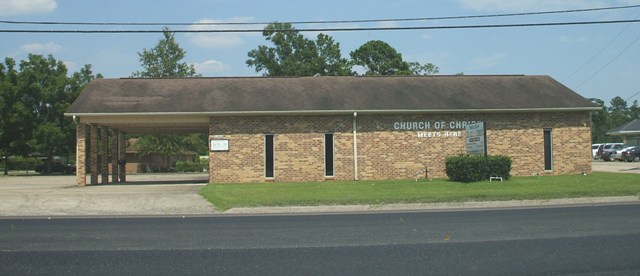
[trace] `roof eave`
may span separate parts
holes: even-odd
[[[539,112],[576,112],[599,111],[602,107],[580,107],[568,108],[523,108],[485,109],[427,109],[423,110],[403,109],[375,110],[362,110],[358,109],[348,110],[302,110],[280,111],[231,111],[209,112],[138,112],[116,113],[65,113],[64,115],[68,117],[93,116],[188,116],[200,115],[203,116],[275,116],[298,115],[340,115],[351,114],[355,112],[362,114],[415,114],[428,113],[432,114],[453,113],[516,113]]]
[[[640,134],[640,131],[614,131],[610,132],[606,132],[607,135],[627,135]]]

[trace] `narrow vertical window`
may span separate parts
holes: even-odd
[[[334,176],[334,135],[330,133],[329,134],[325,134],[325,176]]]
[[[268,178],[273,178],[274,176],[274,135],[270,134],[266,135],[265,136],[265,177]]]
[[[552,166],[552,133],[551,129],[544,129],[544,168],[546,171],[550,171],[553,169]]]

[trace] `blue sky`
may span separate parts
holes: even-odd
[[[440,74],[454,74],[462,72],[468,75],[507,74],[549,75],[585,97],[595,97],[608,101],[616,95],[630,102],[640,97],[640,78],[640,23],[548,27],[382,31],[332,32],[326,33],[340,43],[343,56],[348,57],[350,52],[370,40],[383,40],[400,52],[406,61],[431,62],[440,67]],[[86,0],[0,0],[0,20],[19,21],[114,22],[257,22],[347,20],[456,16],[594,8],[640,4],[640,0],[434,0],[430,1],[416,0],[295,1],[275,0],[154,0],[114,0],[108,1]],[[137,52],[154,47],[162,34],[76,34],[0,33],[0,55],[18,60],[24,60],[28,53],[50,54],[66,63],[71,72],[79,70],[85,64],[91,64],[95,72],[109,78],[128,77],[133,72],[141,69]],[[179,33],[174,37],[187,54],[185,61],[195,65],[198,72],[205,77],[262,75],[246,65],[247,52],[267,42],[259,33],[221,33],[191,34]],[[618,20],[640,19],[640,7],[620,10],[515,17],[402,22],[296,25],[297,29],[327,27],[435,26]],[[0,29],[160,29],[163,27],[105,27],[12,25],[0,23]],[[233,28],[261,29],[262,26],[234,26]],[[173,26],[172,29],[205,28],[192,26]],[[318,33],[303,33],[310,38]]]

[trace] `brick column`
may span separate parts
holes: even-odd
[[[104,127],[100,129],[101,138],[100,147],[100,155],[101,159],[100,163],[101,181],[102,184],[108,184],[109,182],[108,164],[109,146],[108,140],[109,132],[108,128]]]
[[[78,186],[86,186],[86,131],[85,124],[79,123],[76,126],[76,182]]]
[[[118,137],[118,159],[125,159],[126,161],[126,148],[127,144],[126,137],[125,133],[121,132]],[[121,170],[119,170],[119,181],[123,183],[126,182],[126,166],[127,165],[123,166]]]
[[[91,178],[90,184],[95,185],[93,184],[98,184],[98,167],[99,169],[98,162],[98,126],[90,126],[90,147],[89,151],[90,169],[90,180]]]
[[[121,182],[119,180],[119,168],[118,163],[119,143],[119,131],[115,130],[112,130],[111,135],[111,147],[112,155],[111,162],[112,178],[112,182],[115,183]]]

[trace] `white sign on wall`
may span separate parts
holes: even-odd
[[[210,140],[210,150],[213,151],[229,151],[229,142],[228,140],[220,139],[214,139]]]
[[[478,154],[486,156],[487,152],[486,145],[486,141],[485,122],[477,122],[479,123],[468,124],[465,129],[466,131],[466,150],[467,154]]]

